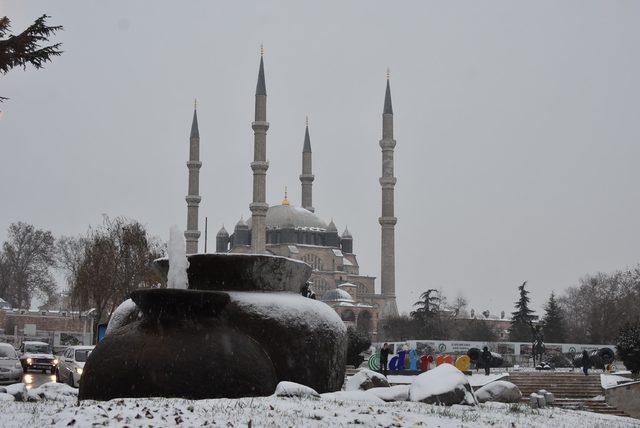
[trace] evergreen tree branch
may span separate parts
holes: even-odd
[[[24,31],[17,35],[8,35],[11,24],[10,20],[7,16],[0,18],[0,74],[6,74],[12,69],[16,67],[21,67],[26,70],[27,65],[31,65],[37,69],[43,68],[46,63],[52,61],[53,57],[60,56],[63,52],[61,49],[61,43],[57,43],[47,46],[42,46],[42,44],[47,42],[56,32],[63,30],[63,26],[50,26],[46,24],[46,20],[51,17],[45,14],[38,18],[28,27]],[[0,96],[0,102],[8,98]]]

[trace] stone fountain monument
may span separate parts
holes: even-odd
[[[97,345],[85,365],[79,392],[79,399],[106,400],[123,397],[179,397],[193,399],[272,395],[278,382],[286,380],[306,385],[321,393],[340,390],[345,376],[346,330],[339,316],[327,304],[299,295],[300,288],[309,278],[312,267],[300,261],[268,255],[214,254],[197,254],[188,256],[187,289],[140,289],[131,294],[131,299],[123,303],[112,316],[105,339]],[[169,259],[158,259],[154,265],[165,278],[169,270]]]

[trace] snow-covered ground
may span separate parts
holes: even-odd
[[[480,387],[497,380],[508,380],[509,374],[506,372],[493,373],[487,376],[483,373],[474,373],[466,378],[473,388]],[[416,376],[396,375],[390,375],[386,377],[388,378],[389,383],[398,385],[401,384],[411,384],[416,378]]]
[[[36,427],[49,425],[56,427],[117,426],[141,427],[156,426],[305,426],[344,426],[360,424],[367,426],[412,426],[417,425],[447,427],[509,426],[524,427],[599,427],[640,427],[639,420],[592,413],[551,408],[534,410],[523,404],[512,405],[497,403],[488,403],[473,407],[467,406],[444,407],[411,402],[378,403],[374,404],[364,401],[336,401],[327,397],[318,399],[304,398],[273,397],[203,400],[196,401],[158,398],[140,399],[118,399],[106,402],[83,402],[79,404],[61,401],[47,400],[32,403],[28,402],[0,401],[0,427]]]
[[[633,382],[634,380],[631,375],[631,372],[627,371],[623,372],[622,371],[615,374],[601,374],[601,382],[602,388],[607,389],[618,385],[621,383]]]

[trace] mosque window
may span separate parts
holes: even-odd
[[[328,282],[324,279],[320,277],[313,277],[309,280],[314,284],[312,284],[312,288],[318,297],[318,298],[322,298],[323,295],[329,288]]]
[[[365,285],[361,283],[356,283],[357,287],[357,295],[362,295],[367,294],[367,289]]]
[[[314,254],[306,254],[300,259],[306,263],[310,265],[314,270],[323,270],[323,267],[321,259],[316,255]]]

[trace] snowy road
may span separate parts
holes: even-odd
[[[27,388],[30,389],[35,388],[45,383],[50,382],[56,382],[55,375],[48,374],[43,374],[40,372],[31,372],[31,371],[25,374],[24,373],[22,382],[26,384]]]

